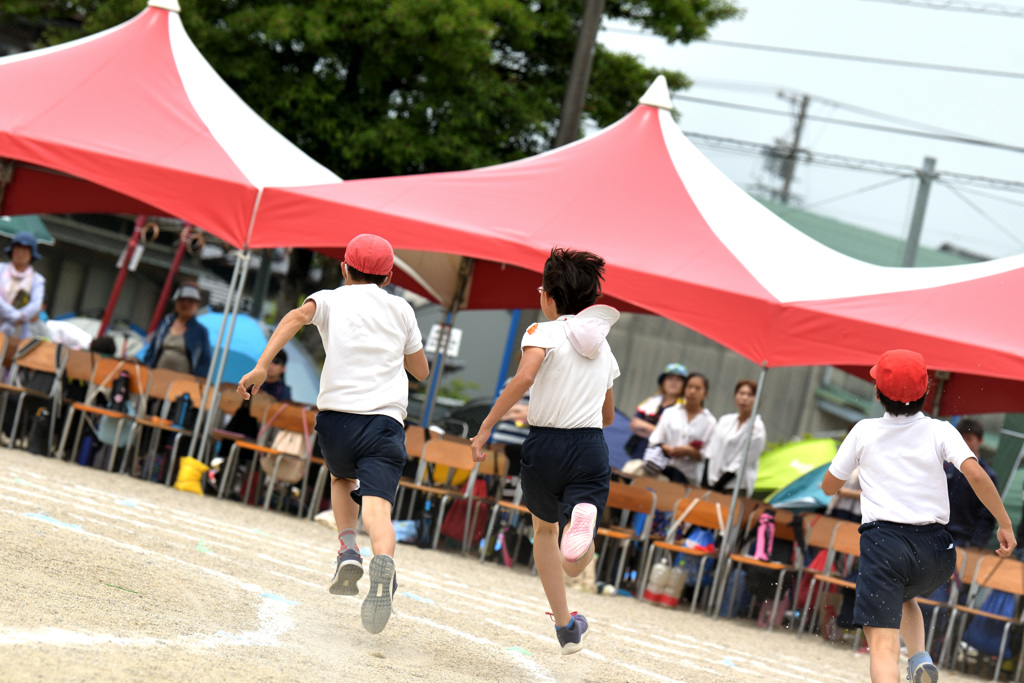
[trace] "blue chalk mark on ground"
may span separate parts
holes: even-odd
[[[130,499],[125,499],[123,500],[115,500],[116,504],[135,509],[138,509],[137,501]]]
[[[45,488],[41,486],[32,482],[30,482],[20,477],[14,477],[14,482],[21,485],[39,489]]]
[[[222,630],[215,633],[215,636],[219,637],[232,638],[238,640],[243,640],[243,637],[238,635],[229,633]]]
[[[205,538],[201,538],[196,548],[197,551],[212,555],[216,554],[208,547],[206,543]]]
[[[299,602],[290,600],[278,595],[268,592],[264,592],[266,593],[261,594],[261,597],[267,598],[283,602],[290,605],[299,605]]]
[[[364,557],[368,558],[372,558],[373,555],[371,550],[366,548],[362,548],[361,550],[360,548],[360,554]]]
[[[722,659],[722,664],[729,667],[733,667],[737,666],[735,664],[730,658],[727,657]]]
[[[525,649],[517,646],[509,647],[505,648],[505,650],[528,656],[532,656],[532,653]]]
[[[73,530],[82,530],[82,526],[67,523],[56,519],[41,513],[26,513],[25,516],[49,523],[61,527]]]
[[[408,597],[417,601],[423,602],[429,604],[434,604],[433,600],[416,594],[409,591],[401,593],[402,596]]]
[[[270,534],[254,528],[255,529],[250,529],[251,532],[260,535],[268,537],[270,537]]]

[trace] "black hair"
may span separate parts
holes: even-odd
[[[922,410],[925,399],[927,395],[927,391],[917,400],[907,403],[902,402],[891,399],[883,394],[876,386],[876,394],[883,406],[886,412],[894,416],[908,416],[913,415]]]
[[[970,418],[964,418],[958,423],[957,428],[961,435],[965,435],[969,433],[974,434],[981,440],[983,440],[984,434],[984,430],[981,424],[977,420]]]
[[[363,283],[373,284],[378,286],[382,286],[386,282],[388,275],[376,275],[364,273],[353,267],[351,264],[345,263],[348,273],[350,279],[356,282]]]
[[[114,355],[116,351],[116,347],[114,339],[109,336],[106,335],[96,338],[91,341],[89,348],[90,351],[110,356]]]
[[[273,362],[277,363],[278,362],[282,364],[286,364],[288,359],[286,351],[282,349],[274,356]]]
[[[554,300],[558,314],[565,315],[576,314],[595,303],[601,292],[601,283],[604,277],[604,259],[590,252],[565,249],[556,247],[552,249],[543,269],[543,288]]]
[[[705,401],[709,391],[709,382],[706,376],[700,373],[694,372],[688,375],[685,381],[684,386],[684,396],[685,394],[685,389],[694,378],[698,378],[702,380],[704,384],[705,388]],[[703,409],[703,400],[701,406]]]

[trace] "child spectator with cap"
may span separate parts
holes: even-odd
[[[382,289],[391,281],[394,255],[390,243],[377,235],[364,234],[354,237],[347,246],[342,267],[344,286],[316,292],[284,317],[274,331],[255,367],[240,380],[236,391],[247,399],[266,383],[272,362],[303,325],[316,324],[327,354],[321,377],[316,428],[323,457],[331,475],[331,498],[341,546],[329,592],[340,595],[358,595],[357,582],[363,575],[362,558],[356,543],[355,525],[360,512],[374,553],[369,565],[370,585],[361,610],[362,626],[371,633],[380,633],[388,623],[397,586],[394,556],[396,538],[390,515],[406,456],[403,423],[407,413],[408,385],[406,371],[420,381],[429,374],[421,336],[411,305]]]
[[[549,322],[532,324],[522,339],[522,356],[517,372],[503,390],[471,443],[477,461],[486,460],[485,446],[494,427],[527,390],[531,390],[528,411],[530,431],[522,446],[521,481],[525,504],[533,516],[535,564],[552,612],[562,655],[580,651],[589,624],[583,615],[568,611],[564,575],[579,576],[593,558],[596,527],[607,501],[611,471],[602,427],[611,425],[614,415],[612,385],[620,370],[605,337],[620,315],[614,308],[596,304],[605,262],[593,253],[553,248],[543,270],[543,285],[539,288],[541,309]]]
[[[961,471],[978,497],[998,521],[999,556],[1009,556],[1016,544],[1011,524],[995,486],[955,428],[949,423],[927,417],[921,411],[929,387],[925,358],[910,350],[891,350],[883,354],[869,373],[876,383],[876,396],[885,408],[884,417],[859,421],[849,432],[823,479],[822,488],[828,495],[835,495],[858,465],[862,490],[860,560],[854,615],[855,624],[862,625],[869,645],[871,681],[899,681],[900,636],[906,644],[909,655],[907,674],[912,683],[935,683],[939,672],[925,649],[924,619],[915,597],[930,594],[950,578],[957,560],[952,538],[945,527],[949,520],[949,505],[943,463],[948,462]]]

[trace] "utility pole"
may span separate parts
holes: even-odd
[[[919,185],[911,221],[910,229],[904,250],[902,262],[902,267],[914,267],[922,230],[924,217],[932,180],[937,177],[935,173],[936,159],[931,157],[925,157],[923,167],[918,173]]]
[[[575,49],[569,80],[562,106],[559,126],[554,145],[556,147],[575,141],[578,136],[584,101],[587,92],[596,46],[596,37],[599,30],[605,7],[605,0],[585,0],[585,5],[580,32]]]
[[[790,188],[795,171],[796,159],[799,148],[800,140],[807,110],[809,102],[809,95],[803,95],[800,102],[800,107],[795,127],[793,141],[788,153],[782,169],[783,173],[783,186],[780,195],[780,201],[785,204],[789,204],[790,194]]]

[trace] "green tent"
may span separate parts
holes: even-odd
[[[788,485],[809,472],[831,461],[835,456],[838,446],[835,440],[827,438],[820,438],[788,443],[764,453],[760,458],[754,496],[760,498]]]
[[[20,215],[18,216],[0,216],[0,235],[9,238],[20,232],[28,232],[34,235],[39,245],[53,246],[56,242],[38,215]]]

